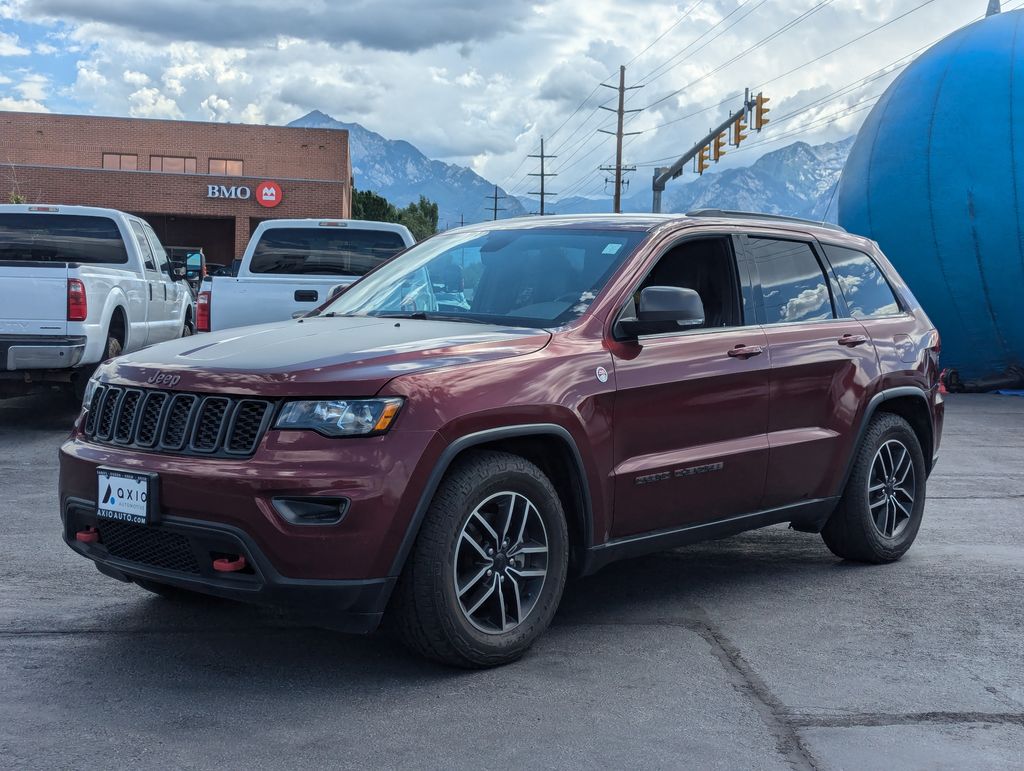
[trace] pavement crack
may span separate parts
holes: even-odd
[[[808,716],[790,717],[790,721],[794,726],[802,728],[822,727],[827,728],[873,727],[923,724],[951,724],[972,723],[1005,724],[1024,726],[1024,713],[953,712],[936,711],[916,713],[865,713],[840,716]]]
[[[722,665],[733,686],[750,700],[759,716],[775,739],[777,749],[791,767],[799,771],[815,771],[818,767],[814,759],[799,737],[795,724],[783,704],[771,691],[767,685],[744,658],[739,650],[711,620],[701,606],[693,606],[692,611],[693,619],[683,623],[705,640]]]

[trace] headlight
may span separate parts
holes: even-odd
[[[99,383],[98,378],[92,376],[87,383],[84,392],[82,407],[83,411],[87,412],[90,408],[94,393]]]
[[[402,399],[398,398],[297,401],[285,403],[275,423],[275,429],[304,429],[313,430],[327,436],[363,436],[379,434],[388,430],[402,406]]]

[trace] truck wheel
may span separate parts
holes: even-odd
[[[916,537],[923,516],[926,488],[926,474],[924,456],[916,435],[908,423],[897,415],[882,413],[873,418],[858,450],[853,469],[839,504],[822,531],[823,540],[829,549],[840,558],[871,563],[884,563],[898,560],[909,549]]]
[[[396,589],[393,611],[400,636],[410,649],[436,661],[465,668],[482,668],[510,663],[521,657],[551,622],[563,593],[568,563],[568,539],[566,521],[557,492],[541,470],[522,457],[504,452],[480,451],[459,460],[445,476],[431,503]]]
[[[98,364],[79,370],[72,375],[71,380],[71,386],[74,399],[80,403],[84,397],[85,390],[89,380],[94,373]],[[120,355],[122,351],[122,346],[119,340],[115,337],[108,335],[105,351],[100,361],[102,362]]]
[[[185,337],[192,336],[194,333],[193,323],[191,319],[187,318],[186,317],[181,334],[181,337]]]

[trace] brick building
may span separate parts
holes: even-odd
[[[252,230],[264,219],[303,217],[348,218],[351,214],[351,169],[347,131],[340,130],[12,112],[0,111],[0,203],[16,192],[31,203],[70,204],[110,207],[136,214],[150,222],[166,246],[202,246],[209,262],[226,264],[243,251]]]

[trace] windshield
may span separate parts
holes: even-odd
[[[34,213],[0,213],[0,260],[13,261],[53,261],[89,264],[123,264],[128,262],[127,251],[117,224],[108,217]]]
[[[249,268],[252,273],[335,275],[361,276],[404,248],[405,244],[400,235],[393,231],[362,229],[350,227],[320,227],[316,228],[267,228],[257,242]]]
[[[640,231],[538,228],[474,230],[435,237],[416,246],[350,288],[322,310],[322,315],[408,316],[422,318],[439,318],[540,327],[559,326],[583,314],[613,273],[647,235]]]

